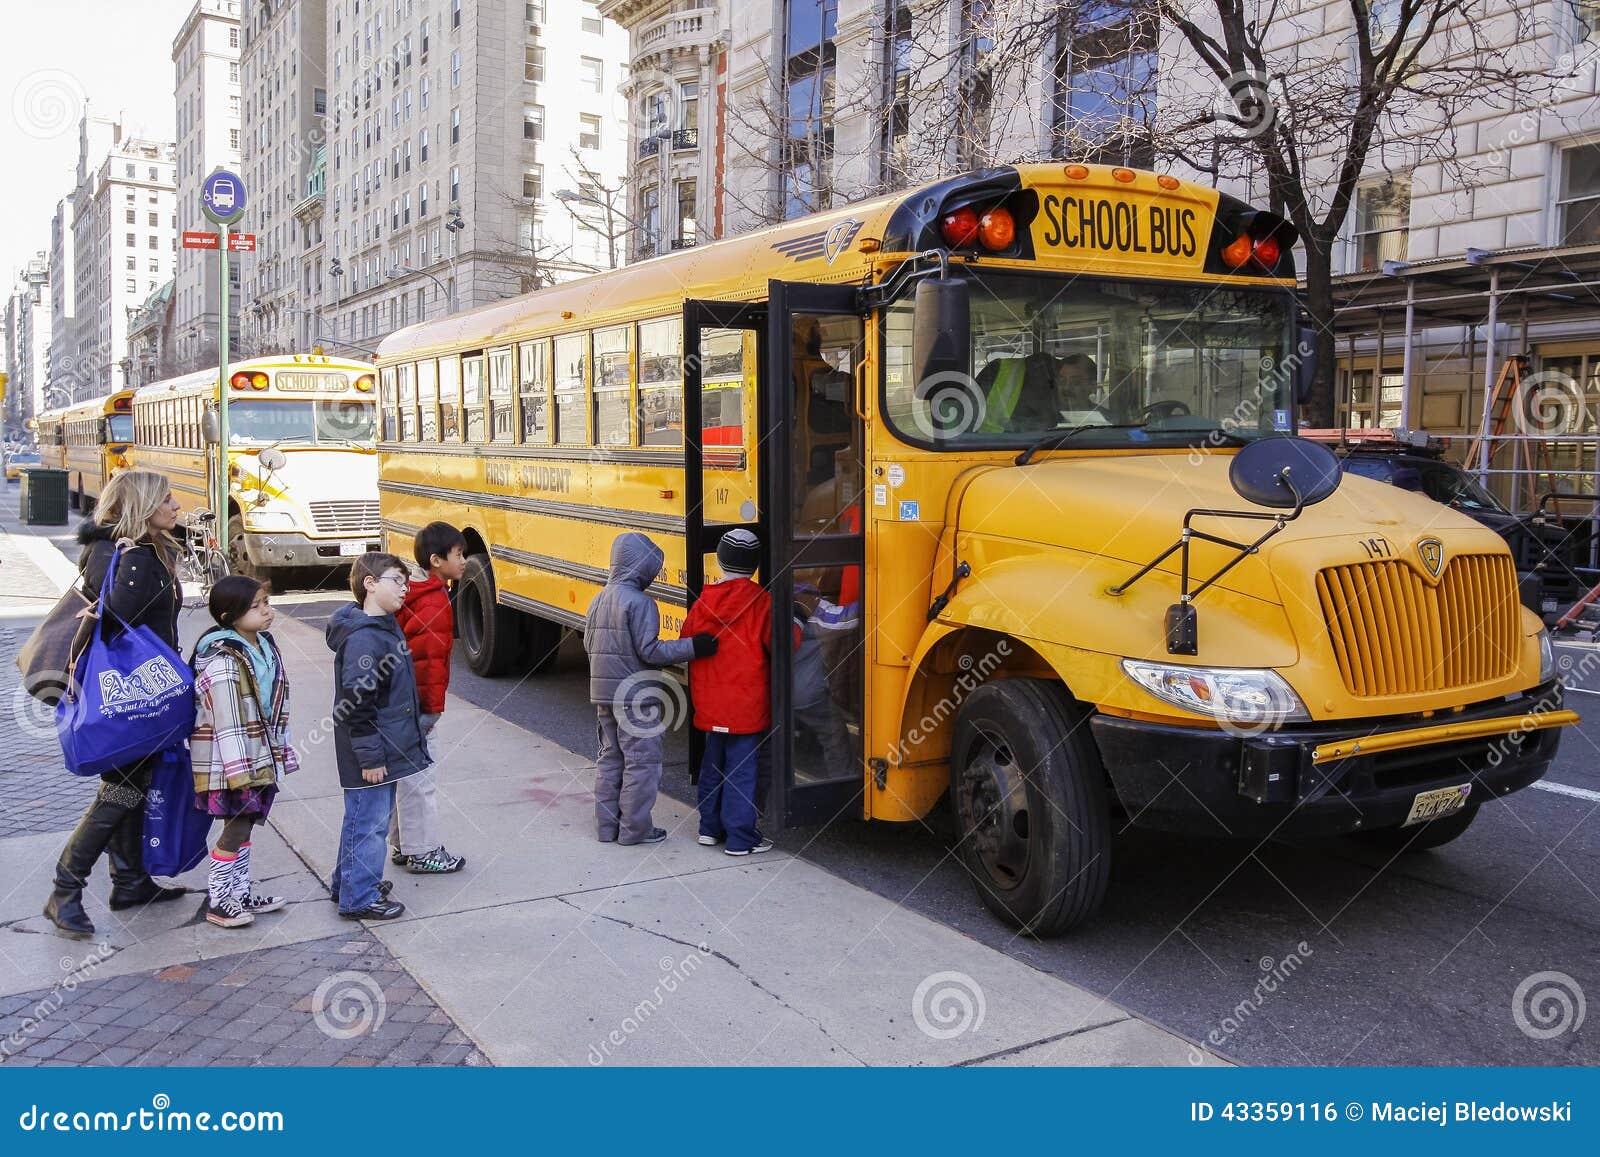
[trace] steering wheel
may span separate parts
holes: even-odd
[[[1150,404],[1141,409],[1141,416],[1146,422],[1159,418],[1168,418],[1192,414],[1191,408],[1184,402],[1176,399],[1163,399]]]

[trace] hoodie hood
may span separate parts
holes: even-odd
[[[637,532],[627,532],[618,536],[611,549],[609,579],[613,583],[624,583],[643,592],[660,573],[664,560],[664,553],[649,537]]]
[[[325,627],[325,639],[329,649],[337,652],[354,632],[368,629],[379,630],[394,635],[401,634],[393,615],[372,616],[366,613],[362,607],[352,602],[341,607],[331,615]]]
[[[732,578],[705,587],[695,601],[704,615],[718,628],[728,628],[761,603],[765,591],[750,578]]]

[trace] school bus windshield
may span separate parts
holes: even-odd
[[[971,378],[917,385],[912,380],[912,303],[903,299],[887,311],[885,345],[887,415],[893,427],[909,442],[951,449],[1021,447],[1053,431],[1084,427],[1072,442],[1083,446],[1184,444],[1221,430],[1244,439],[1289,429],[1293,376],[1288,369],[1292,298],[1282,291],[1077,277],[1072,279],[984,272],[971,278]]]
[[[129,414],[115,414],[108,417],[108,436],[111,441],[132,441],[134,437],[133,416]]]
[[[376,429],[376,406],[369,401],[296,399],[236,401],[229,406],[229,441],[236,446],[290,442],[325,444],[351,442],[366,445],[374,444]]]

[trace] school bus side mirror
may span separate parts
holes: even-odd
[[[220,424],[216,412],[208,409],[203,414],[201,422],[201,430],[203,439],[208,446],[217,445],[220,441]]]
[[[924,385],[940,374],[964,374],[969,373],[971,341],[970,334],[971,318],[968,286],[965,280],[941,277],[924,279],[917,284],[914,302],[913,333],[913,363],[916,396],[922,396]]]
[[[1310,402],[1319,367],[1317,337],[1316,330],[1309,326],[1302,326],[1298,328],[1295,370],[1295,397],[1298,405],[1303,406]]]

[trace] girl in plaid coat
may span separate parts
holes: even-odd
[[[264,584],[236,574],[217,581],[210,594],[209,609],[217,625],[200,638],[191,663],[196,673],[197,721],[191,744],[197,808],[225,821],[210,858],[206,915],[208,922],[230,928],[251,924],[256,914],[281,910],[286,900],[253,892],[249,874],[252,827],[266,819],[282,777],[298,768],[298,758],[288,740],[288,681],[281,655],[268,630],[274,619]]]

